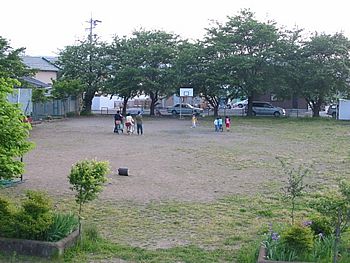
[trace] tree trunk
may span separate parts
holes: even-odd
[[[313,108],[312,109],[313,113],[313,117],[320,117],[319,111],[320,112],[321,105],[320,101],[317,101],[317,102],[313,104]]]
[[[215,105],[213,109],[214,113],[214,117],[217,117],[218,115],[219,110],[219,106],[217,104],[216,107]]]
[[[156,93],[150,92],[151,103],[150,108],[150,116],[154,116],[155,114],[155,107],[158,100],[158,94]]]
[[[90,92],[86,92],[83,100],[84,105],[83,106],[83,112],[87,113],[91,113],[92,101],[94,97],[95,93],[95,91],[88,91]]]
[[[125,116],[126,116],[127,110],[127,105],[129,98],[123,98],[123,104],[122,115]]]
[[[253,96],[251,95],[252,96],[248,96],[248,103],[247,108],[248,106],[247,112],[247,116],[253,116]]]

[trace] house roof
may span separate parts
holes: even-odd
[[[39,80],[35,79],[31,77],[22,77],[22,81],[23,80],[28,83],[36,87],[43,88],[50,87],[50,85]]]
[[[42,71],[51,71],[58,72],[59,70],[60,69],[56,66],[55,66],[53,62],[51,62],[49,58],[42,57],[24,56],[20,58],[22,59],[22,60],[25,65],[30,68]]]

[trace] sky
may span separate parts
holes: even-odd
[[[258,21],[275,20],[279,26],[304,28],[308,32],[324,32],[330,34],[342,32],[350,39],[350,19],[349,12],[350,0],[228,0],[58,0],[54,1],[46,0],[6,0],[1,3],[0,18],[0,36],[7,39],[13,48],[26,47],[25,55],[38,56],[56,56],[65,46],[77,44],[79,40],[88,35],[88,25],[87,21],[91,18],[101,21],[92,32],[105,41],[111,41],[114,35],[123,36],[130,36],[133,31],[142,28],[148,30],[162,30],[179,35],[184,38],[196,40],[202,38],[205,33],[205,29],[213,25],[211,21],[225,22],[227,17],[236,15],[242,8],[248,8],[256,14]]]

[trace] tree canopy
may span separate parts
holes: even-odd
[[[68,46],[60,52],[58,64],[62,69],[60,79],[62,78],[68,80],[78,80],[83,85],[78,88],[83,87],[82,95],[83,99],[83,111],[89,113],[91,110],[92,100],[96,92],[102,89],[108,75],[108,63],[106,51],[106,44],[95,39],[86,40],[75,46]]]
[[[15,92],[14,87],[21,85],[18,79],[29,72],[21,61],[19,55],[24,49],[13,50],[4,38],[0,37],[0,179],[11,179],[20,176],[23,172],[24,166],[20,159],[23,155],[31,149],[32,145],[28,140],[30,125],[24,122],[25,117],[18,104],[13,104],[8,101],[8,95]]]
[[[75,46],[66,47],[60,54],[60,64],[63,68],[62,78],[78,79],[83,86],[84,108],[90,112],[92,99],[96,92],[120,96],[123,100],[125,113],[126,105],[131,98],[141,94],[148,95],[151,101],[150,114],[154,116],[154,109],[161,98],[177,93],[180,87],[193,87],[195,95],[200,96],[211,104],[216,115],[221,98],[231,99],[243,97],[248,97],[248,115],[252,115],[252,102],[262,95],[273,94],[282,99],[301,97],[305,99],[313,111],[314,116],[318,116],[321,105],[331,100],[336,95],[349,93],[349,40],[342,34],[329,35],[316,33],[310,37],[302,37],[302,30],[283,30],[273,21],[260,22],[252,11],[244,9],[233,16],[229,16],[224,23],[216,23],[207,29],[205,38],[201,41],[180,40],[176,35],[158,30],[149,31],[145,30],[134,31],[130,37],[114,38],[110,45],[91,38]]]

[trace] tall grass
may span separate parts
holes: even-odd
[[[55,214],[54,217],[53,222],[47,233],[47,240],[53,242],[58,241],[66,237],[78,228],[78,221],[77,217],[70,213],[68,214]]]

